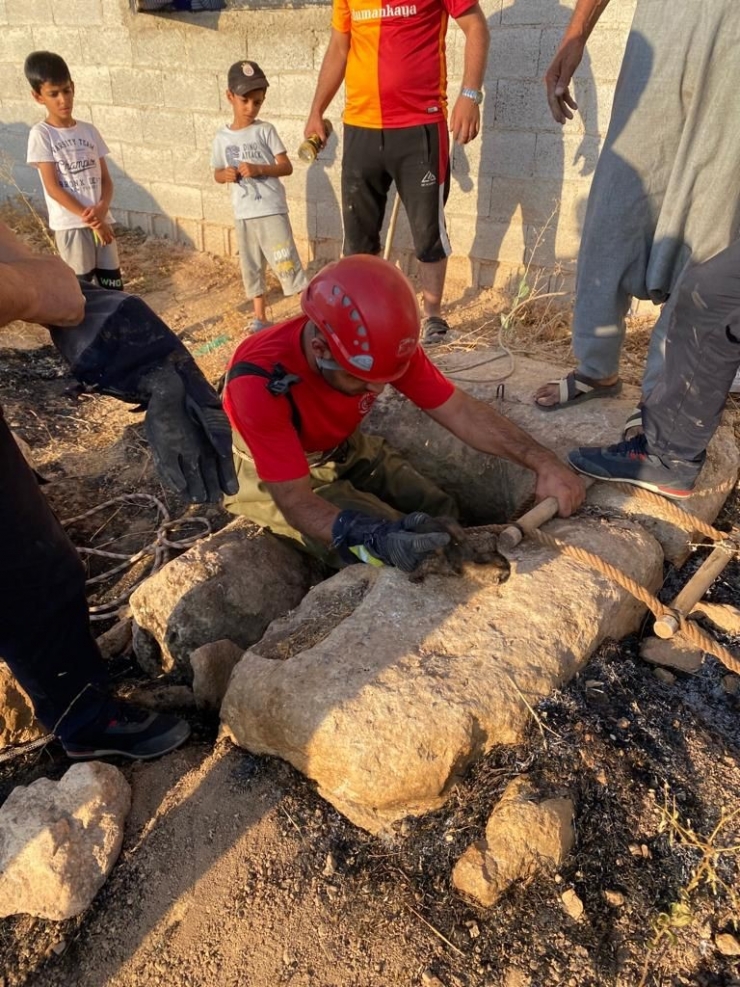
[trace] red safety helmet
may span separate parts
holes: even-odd
[[[415,293],[408,279],[390,262],[371,255],[353,255],[328,264],[311,281],[300,297],[302,310],[315,324],[324,336],[336,363],[352,375],[369,382],[390,382],[401,377],[407,369],[420,338],[420,317]]]

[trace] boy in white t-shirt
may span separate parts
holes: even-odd
[[[293,169],[283,144],[273,124],[257,119],[269,84],[263,72],[254,61],[241,61],[231,66],[228,75],[227,97],[233,108],[233,122],[217,131],[210,160],[216,182],[230,185],[242,275],[247,296],[254,304],[254,318],[249,328],[255,332],[270,325],[266,318],[264,264],[268,263],[279,280],[286,296],[303,291],[308,282],[296,249],[288,215],[286,196],[280,177],[292,174]]]
[[[97,281],[103,288],[123,289],[117,248],[111,226],[113,218],[108,210],[114,189],[105,159],[108,149],[97,129],[91,124],[73,119],[74,87],[66,62],[57,54],[46,51],[34,51],[25,60],[24,71],[35,101],[47,109],[46,119],[32,127],[29,133],[27,162],[39,169],[50,222],[60,256],[82,278]]]

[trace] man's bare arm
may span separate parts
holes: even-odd
[[[490,41],[490,36],[487,23],[479,4],[475,4],[455,21],[465,34],[464,64],[462,84],[463,88],[481,90],[483,85]],[[478,135],[480,128],[480,107],[468,97],[458,96],[450,117],[450,128],[453,139],[460,144],[467,143]]]
[[[442,407],[426,412],[432,418],[470,446],[482,452],[508,459],[534,471],[537,477],[535,494],[538,501],[553,495],[557,499],[561,516],[568,516],[575,511],[584,499],[585,491],[582,480],[550,450],[541,445],[517,425],[485,403],[478,400],[463,391],[457,389]]]
[[[323,114],[338,91],[344,79],[351,40],[350,35],[332,28],[329,44],[322,63],[308,119],[303,133],[307,137],[316,133],[324,143],[327,138],[323,124]]]
[[[578,108],[571,94],[569,88],[572,77],[582,59],[586,42],[601,15],[608,5],[609,0],[578,0],[576,7],[556,53],[545,75],[545,81],[548,103],[554,119],[561,124],[573,118],[573,111]]]
[[[60,258],[49,255],[34,255],[4,224],[0,223],[0,327],[16,320],[70,326],[77,325],[84,316],[84,299],[77,280],[73,272]]]
[[[332,527],[339,513],[339,509],[314,493],[308,476],[297,480],[274,483],[265,483],[265,487],[273,499],[276,505],[290,525],[306,536],[328,545],[332,544]]]

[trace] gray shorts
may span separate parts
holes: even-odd
[[[263,295],[265,291],[264,271],[266,262],[279,280],[285,296],[295,295],[307,286],[308,281],[297,252],[288,215],[279,214],[251,219],[236,219],[235,223],[241,270],[246,294],[249,299]]]
[[[57,248],[62,259],[80,276],[89,275],[99,270],[104,271],[114,271],[120,268],[120,264],[116,241],[106,245],[97,242],[91,228],[79,228],[55,231],[54,235]]]

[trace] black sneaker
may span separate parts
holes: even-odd
[[[59,738],[68,756],[73,759],[83,760],[108,756],[121,756],[137,760],[157,758],[174,750],[183,744],[190,734],[190,727],[188,723],[172,715],[159,713],[120,701],[107,699],[92,720]]]
[[[600,480],[627,483],[679,500],[690,497],[702,463],[673,459],[663,459],[648,452],[645,434],[639,434],[628,440],[606,447],[582,447],[569,453],[568,460],[577,471]]]

